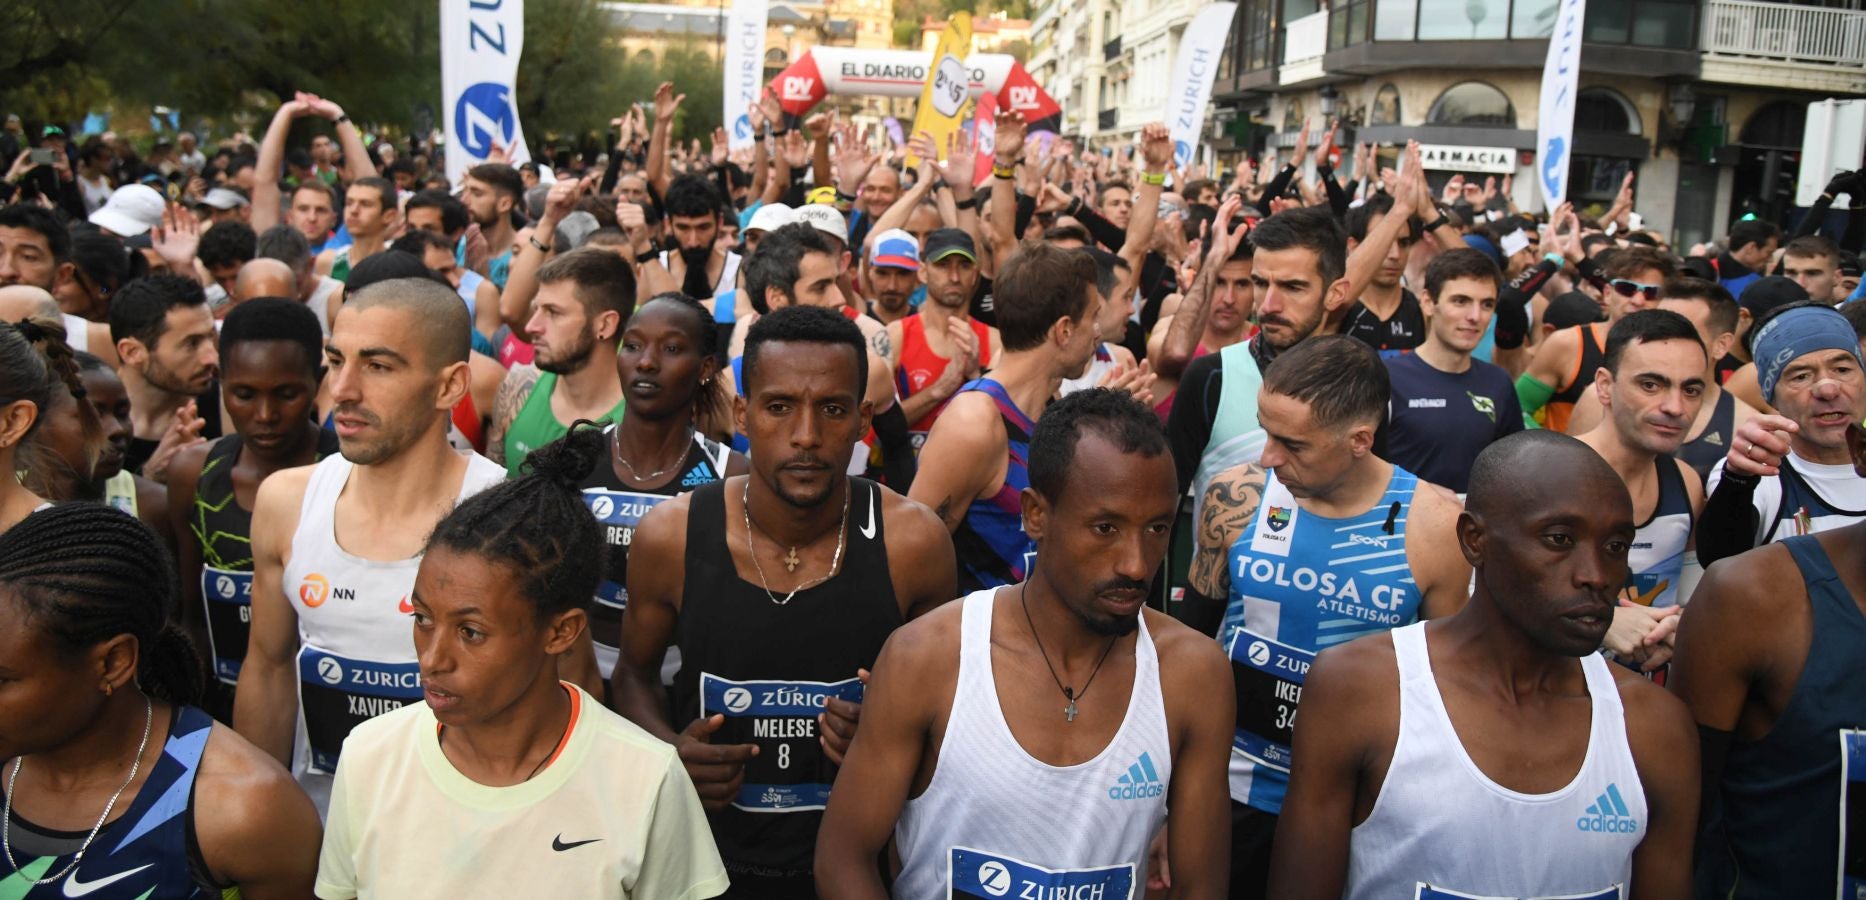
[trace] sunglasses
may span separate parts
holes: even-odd
[[[1660,285],[1642,283],[1625,279],[1616,279],[1609,282],[1610,286],[1623,297],[1630,298],[1637,294],[1643,294],[1646,300],[1656,300],[1660,289]]]

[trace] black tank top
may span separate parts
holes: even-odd
[[[1424,341],[1426,326],[1421,304],[1411,292],[1402,288],[1401,301],[1391,318],[1381,319],[1369,308],[1357,299],[1347,313],[1342,332],[1361,340],[1386,357],[1412,351]]]
[[[1680,446],[1675,456],[1697,471],[1702,482],[1707,483],[1709,473],[1716,463],[1727,455],[1734,428],[1734,397],[1728,390],[1721,391],[1710,420],[1701,434],[1696,438]]]
[[[683,665],[674,680],[674,726],[680,730],[700,716],[724,713],[727,723],[712,737],[713,743],[757,743],[761,752],[746,765],[744,782],[731,807],[708,815],[718,849],[736,886],[747,877],[807,879],[812,870],[815,839],[835,769],[822,755],[815,719],[828,695],[859,702],[863,693],[856,669],[872,668],[884,641],[903,622],[888,566],[878,484],[851,477],[847,543],[839,573],[823,584],[801,592],[780,607],[761,586],[738,577],[727,543],[727,530],[744,528],[741,517],[725,520],[725,481],[695,488],[690,499],[683,599],[676,634]]]
[[[627,485],[616,474],[608,452],[579,484],[585,503],[603,529],[605,540],[609,547],[604,574],[589,610],[589,626],[602,676],[606,683],[618,655],[622,618],[627,603],[626,576],[629,549],[636,526],[653,507],[668,499],[723,478],[730,449],[695,432],[682,460],[663,484],[650,488]],[[616,425],[610,424],[603,429],[609,446],[613,452]]]

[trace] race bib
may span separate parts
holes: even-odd
[[[1125,900],[1134,896],[1135,869],[1132,863],[1104,867],[1073,869],[1050,869],[1009,857],[963,847],[955,847],[950,851],[948,881],[952,898],[1042,898],[1046,900]]]
[[[654,507],[671,498],[663,495],[589,488],[582,491],[583,500],[603,530],[611,555],[620,554],[625,558],[632,541],[632,536],[641,519]],[[606,577],[599,583],[592,606],[588,609],[591,637],[594,643],[610,648],[619,648],[622,616],[627,603],[626,586]]]
[[[307,644],[299,651],[300,701],[311,752],[310,771],[321,774],[335,774],[342,742],[359,723],[422,699],[423,695],[417,662],[387,663],[346,658]]]
[[[1866,730],[1842,728],[1839,732],[1842,765],[1840,830],[1839,897],[1849,900],[1866,896]]]
[[[1598,891],[1558,895],[1541,895],[1530,897],[1498,896],[1483,895],[1461,892],[1439,886],[1417,883],[1413,900],[1623,900],[1624,894],[1623,885],[1617,885]]]
[[[1316,654],[1256,634],[1240,627],[1234,633],[1228,648],[1233,670],[1237,709],[1234,750],[1258,763],[1286,773],[1290,770],[1293,731],[1303,683]]]
[[[702,672],[700,679],[700,717],[724,714],[726,722],[713,738],[714,744],[757,744],[760,752],[746,763],[744,781],[732,805],[746,811],[775,813],[825,809],[835,768],[822,753],[816,719],[831,696],[860,704],[864,687],[858,677],[834,683],[777,680],[733,681]]]
[[[204,565],[201,576],[201,591],[204,601],[207,631],[216,679],[230,686],[236,683],[247,647],[250,630],[252,573],[226,570]]]

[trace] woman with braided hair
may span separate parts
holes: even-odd
[[[0,537],[0,782],[0,895],[34,900],[76,896],[209,898],[236,888],[247,900],[306,896],[314,882],[319,825],[313,805],[279,764],[192,704],[202,686],[193,646],[171,621],[175,597],[167,556],[148,526],[102,504],[74,503],[34,512]]]
[[[52,332],[35,319],[25,319],[16,324],[0,323],[0,532],[4,532],[36,510],[46,505],[43,452],[35,450],[30,443],[58,392],[70,390],[68,386],[60,383],[60,373],[39,346],[56,338]],[[24,479],[6,476],[23,473]]]
[[[599,431],[582,427],[526,456],[528,474],[475,493],[438,523],[424,551],[412,591],[412,629],[424,699],[359,723],[350,733],[337,766],[316,888],[321,898],[440,896],[623,898],[705,898],[723,893],[728,883],[695,789],[674,749],[602,705],[601,700],[559,677],[557,660],[585,638],[589,603],[603,572],[604,538],[580,496],[577,483],[608,451]]]

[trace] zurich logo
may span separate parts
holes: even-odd
[[[493,142],[509,145],[513,142],[517,126],[517,118],[508,87],[499,83],[483,82],[471,86],[461,94],[454,111],[454,125],[463,150],[472,157],[482,159],[491,153]]]
[[[324,657],[318,661],[317,672],[320,678],[328,684],[336,685],[342,682],[344,675],[342,667],[336,659],[329,657]]]
[[[599,520],[605,520],[614,512],[615,502],[612,498],[605,496],[599,496],[592,501],[590,506],[592,514]]]
[[[1555,194],[1561,180],[1565,176],[1568,166],[1565,141],[1560,136],[1552,136],[1545,149],[1545,159],[1541,173],[1544,185],[1550,194]]]
[[[752,130],[748,115],[742,113],[734,122],[733,127],[735,137],[742,140],[749,139],[752,135]]]
[[[1011,876],[1006,866],[1002,863],[994,860],[986,862],[981,866],[976,876],[980,885],[991,896],[1004,896],[1011,889]]]
[[[1178,165],[1184,165],[1188,163],[1192,157],[1193,151],[1192,145],[1188,142],[1184,141],[1175,141],[1174,161]]]
[[[723,702],[727,711],[734,713],[741,713],[749,709],[752,703],[752,695],[747,689],[736,687],[727,690],[723,696]]]
[[[217,576],[215,587],[217,594],[224,599],[231,599],[235,596],[236,588],[232,578],[225,575]]]

